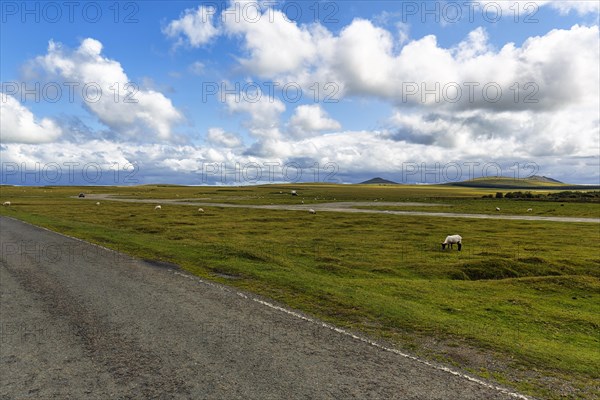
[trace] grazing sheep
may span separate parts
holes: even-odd
[[[304,201],[302,199],[301,204],[304,204]]]
[[[310,209],[308,210],[310,214],[316,214],[316,211],[314,209]]]
[[[297,196],[297,194],[296,190],[292,190],[291,193],[292,196]]]
[[[452,248],[454,243],[458,245],[458,251],[461,251],[462,245],[462,237],[459,235],[448,235],[442,245],[442,249],[444,250],[447,245],[451,248]]]
[[[161,206],[160,205],[156,205],[158,206],[155,206],[154,210],[161,210]]]
[[[96,202],[96,205],[99,206],[100,204],[100,202]]]
[[[203,213],[204,213],[204,212],[203,208],[199,208],[198,211],[198,212]]]
[[[500,208],[498,207],[496,207],[496,211],[500,211]]]
[[[9,201],[5,201],[3,204],[3,206],[11,207],[9,206],[11,206],[11,202]]]
[[[532,212],[533,211],[532,208],[528,208],[527,211],[528,212]]]

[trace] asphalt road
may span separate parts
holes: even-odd
[[[0,220],[0,318],[0,399],[362,399],[499,399],[524,398],[488,384],[471,380],[461,374],[415,359],[326,325],[289,310],[277,308],[264,300],[228,287],[202,281],[170,266],[147,263],[116,252],[32,226],[3,216]]]

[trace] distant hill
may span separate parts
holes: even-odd
[[[398,183],[388,180],[378,177],[359,183],[362,184],[370,184],[389,185],[397,185]]]
[[[461,182],[448,183],[447,185],[480,188],[493,188],[516,189],[531,189],[550,190],[554,189],[567,190],[581,190],[592,189],[589,186],[566,184],[557,180],[547,177],[538,175],[527,178],[499,177],[483,177]]]
[[[548,183],[553,183],[560,184],[564,185],[564,183],[555,179],[544,176],[541,176],[535,175],[527,179],[534,181],[538,181]]]

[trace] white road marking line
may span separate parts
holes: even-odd
[[[518,393],[512,392],[506,388],[500,387],[442,365],[438,365],[411,355],[402,352],[396,349],[384,346],[376,342],[352,333],[343,329],[324,322],[313,319],[296,312],[254,297],[251,298],[240,292],[236,292],[237,295],[245,299],[249,299],[257,303],[267,307],[287,314],[310,323],[314,324],[352,338],[370,345],[376,348],[399,355],[435,369],[443,371],[496,391],[517,399],[526,400],[533,400],[529,397]],[[205,284],[209,286],[218,288],[226,292],[233,292],[222,285],[203,280],[203,279],[176,271],[172,271],[177,275]]]
[[[252,298],[252,300],[270,308],[283,312],[309,322],[334,331],[388,352],[391,352],[401,356],[415,361],[433,368],[439,370],[455,375],[488,388],[496,390],[512,397],[524,400],[530,400],[529,397],[513,392],[501,387],[493,385],[484,381],[454,370],[450,368],[432,363],[414,356],[404,353],[396,349],[390,348],[365,338],[356,335],[341,328],[304,316],[300,314],[284,308],[256,298]]]
[[[275,310],[280,311],[300,319],[323,327],[365,343],[385,351],[390,352],[415,361],[433,368],[439,370],[449,373],[488,388],[496,390],[511,397],[523,400],[531,400],[531,398],[524,395],[512,392],[507,389],[494,385],[444,366],[434,364],[425,360],[419,358],[402,352],[396,349],[390,348],[332,325],[307,317],[298,313],[257,298],[250,298],[255,302]],[[171,270],[174,274],[221,290],[227,292],[232,292],[231,290],[222,285],[213,283],[191,275],[182,273],[175,270]],[[31,224],[27,222],[15,219],[11,217],[6,217],[17,221],[22,222],[37,228],[88,244],[116,253],[123,254],[117,251],[77,238],[68,235],[53,231],[47,228]],[[235,292],[239,296],[247,299],[249,297],[240,292]],[[134,260],[139,261],[134,257],[128,256]]]

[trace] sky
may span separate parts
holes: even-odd
[[[524,178],[538,174],[570,183],[600,184],[600,58],[599,23],[600,1],[325,1],[223,1],[1,1],[0,62],[0,152],[3,184],[34,185],[123,185],[142,184],[233,185],[306,182],[357,183],[377,176],[401,183],[443,183],[495,175]]]

